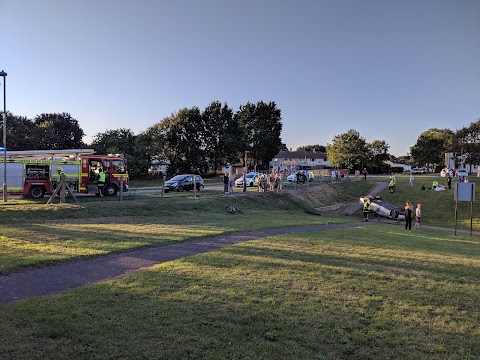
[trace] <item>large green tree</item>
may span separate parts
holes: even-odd
[[[7,133],[7,149],[12,151],[19,150],[29,150],[42,148],[32,136],[32,131],[34,126],[33,122],[25,117],[15,116],[9,112],[7,112],[7,121],[6,125]],[[3,120],[2,114],[0,116]]]
[[[259,167],[266,168],[272,159],[283,146],[280,136],[282,128],[281,113],[274,102],[265,103],[261,101],[256,104],[247,103],[246,105],[242,105],[239,110],[235,115],[243,131],[243,144],[242,148],[249,152],[248,158],[252,159],[255,165],[259,165]]]
[[[80,127],[77,120],[72,117],[69,113],[54,113],[50,114],[45,114],[37,115],[33,121],[34,127],[32,130],[32,136],[38,145],[34,149],[51,149],[55,150],[80,148],[84,146],[82,139],[84,135],[83,131]]]
[[[122,129],[108,130],[102,133],[96,133],[91,144],[97,153],[102,154],[116,153],[125,154],[132,154],[135,144],[135,136],[131,129],[120,128]]]
[[[433,128],[423,132],[423,133],[419,136],[415,145],[410,148],[410,152],[414,163],[419,166],[423,166],[426,165],[433,168],[437,165],[444,163],[444,158],[445,152],[449,151],[452,149],[455,138],[454,132],[449,129],[439,129]]]
[[[331,144],[327,144],[327,151],[329,162],[335,167],[344,167],[352,170],[354,166],[363,162],[367,159],[369,149],[366,141],[357,130],[351,129],[348,132],[335,136]]]
[[[368,144],[367,143],[368,151],[368,160],[369,166],[374,167],[376,172],[384,172],[388,170],[385,161],[390,160],[390,154],[388,153],[390,146],[383,140],[375,140]]]
[[[197,107],[189,108],[185,108],[174,114],[164,119],[150,130],[155,135],[152,139],[161,139],[161,153],[159,156],[169,161],[169,165],[166,172],[170,175],[180,173],[187,173],[191,172],[198,173],[204,173],[207,169],[207,165],[201,137],[197,134],[203,133],[203,126],[202,117],[200,111]]]
[[[233,111],[226,104],[222,106],[221,102],[215,101],[210,104],[202,113],[203,127],[203,133],[198,135],[201,136],[204,147],[205,153],[211,168],[214,169],[224,164],[238,160],[238,154],[241,150],[241,131],[236,118],[233,115]]]

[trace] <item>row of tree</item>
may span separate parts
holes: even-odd
[[[168,163],[168,174],[191,172],[205,173],[210,169],[216,169],[220,166],[230,163],[244,162],[247,158],[250,165],[260,168],[268,168],[269,161],[285,146],[281,141],[280,135],[282,130],[281,113],[274,102],[262,102],[243,104],[236,113],[226,104],[214,101],[202,111],[197,107],[182,109],[137,135],[128,129],[109,130],[95,135],[92,144],[88,145],[100,153],[121,153],[126,156],[130,172],[134,176],[146,174],[153,161],[160,163]],[[42,114],[32,120],[7,113],[7,146],[8,150],[43,149],[65,149],[87,147],[82,141],[84,134],[77,121],[68,114]]]
[[[410,155],[401,158],[411,165],[434,167],[445,164],[445,153],[453,153],[453,159],[456,167],[462,162],[472,165],[480,163],[480,118],[468,126],[460,129],[455,132],[449,129],[440,129],[432,128],[420,134],[415,145],[410,148]],[[360,134],[357,130],[352,129],[345,133],[335,136],[332,142],[326,146],[318,145],[309,145],[298,148],[297,150],[307,150],[326,151],[330,162],[334,167],[354,169],[364,166],[373,172],[384,172],[388,169],[385,161],[394,159],[388,152],[390,146],[383,140],[375,140],[369,143]]]
[[[146,174],[153,161],[159,163],[169,163],[168,172],[172,174],[182,172],[194,172],[203,173],[229,163],[241,163],[245,165],[245,158],[252,165],[266,169],[270,160],[281,150],[286,150],[286,146],[282,144],[280,136],[282,128],[281,113],[274,102],[266,103],[261,101],[255,104],[249,103],[242,105],[236,113],[226,104],[214,101],[202,111],[196,107],[182,109],[150,127],[136,136],[130,129],[117,129],[95,134],[92,144],[87,145],[83,143],[84,132],[79,125],[77,120],[67,113],[43,114],[36,116],[33,120],[7,113],[7,150],[64,149],[92,147],[99,153],[122,153],[127,157],[130,173],[134,176]],[[402,158],[413,165],[434,167],[444,163],[444,153],[451,152],[457,154],[453,160],[457,163],[464,161],[469,164],[478,164],[480,160],[480,119],[455,132],[449,129],[430,129],[420,134],[415,145],[411,147],[411,155]],[[373,172],[383,172],[387,171],[384,161],[392,158],[389,152],[389,145],[383,140],[375,140],[369,143],[356,131],[352,129],[345,133],[335,136],[331,143],[326,145],[306,145],[296,150],[326,152],[332,166],[353,169],[366,167]]]

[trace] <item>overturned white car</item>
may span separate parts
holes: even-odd
[[[359,199],[363,206],[365,200],[370,199],[370,211],[375,214],[384,217],[397,220],[405,220],[404,209],[398,207],[384,200],[380,196],[370,197],[366,196]]]

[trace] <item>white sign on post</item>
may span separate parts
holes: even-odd
[[[455,235],[457,235],[458,208],[458,201],[471,201],[470,218],[470,236],[472,236],[473,228],[473,203],[475,200],[475,183],[468,183],[462,182],[458,183],[458,181],[455,185],[454,198],[456,204],[455,207]]]
[[[454,201],[475,201],[475,183],[468,183],[463,182],[459,183],[455,183]]]

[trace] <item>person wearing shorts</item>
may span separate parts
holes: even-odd
[[[418,203],[416,208],[415,225],[415,229],[418,230],[420,228],[421,224],[421,219],[422,215],[421,208],[421,203]]]

